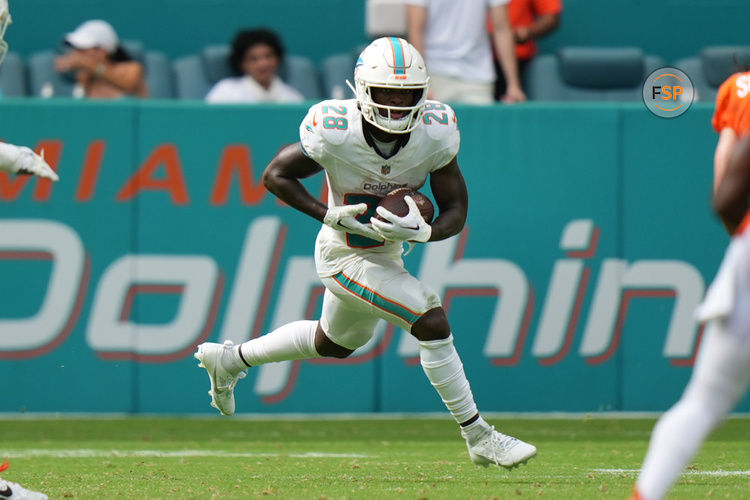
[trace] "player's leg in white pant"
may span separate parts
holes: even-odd
[[[344,357],[368,341],[372,336],[378,319],[370,315],[363,315],[361,311],[355,310],[345,304],[327,289],[324,296],[320,322],[303,320],[286,324],[267,334],[241,344],[234,360],[237,367],[245,368],[272,362],[319,358],[323,356]],[[324,342],[327,336],[333,342]]]
[[[48,496],[42,493],[30,490],[23,487],[17,483],[1,479],[0,477],[0,498],[11,500],[48,500]]]
[[[456,421],[461,427],[462,436],[465,438],[471,459],[475,464],[485,466],[493,463],[508,468],[512,468],[526,462],[537,454],[534,446],[497,431],[483,420],[478,412],[469,383],[464,371],[462,362],[455,348],[446,317],[442,308],[437,308],[427,312],[413,325],[412,334],[418,339],[420,348],[420,362],[427,377]]]
[[[245,377],[245,370],[250,367],[272,362],[318,358],[325,356],[344,358],[372,337],[378,318],[346,305],[342,301],[326,290],[323,302],[323,312],[320,322],[312,321],[297,321],[286,324],[267,334],[234,347],[229,340],[225,344],[205,343],[200,345],[195,356],[200,361],[199,365],[207,370],[211,384],[210,394],[212,399],[211,405],[225,415],[233,415],[235,410],[234,388],[239,379]],[[338,334],[333,340],[327,335],[327,331],[334,331]]]
[[[331,278],[327,278],[322,281],[327,287],[324,296],[320,322],[320,329],[324,335],[322,339],[319,330],[317,341],[319,351],[328,356],[343,358],[358,348],[366,344],[373,336],[380,318],[373,314],[370,307],[347,296],[343,298],[332,292],[328,287],[340,288]]]
[[[315,335],[318,321],[302,320],[292,322],[284,325],[267,334],[243,343],[239,346],[238,355],[244,363],[246,367],[281,361],[317,358],[321,357],[315,348]]]
[[[718,320],[708,324],[691,379],[680,401],[661,417],[653,431],[649,447],[636,487],[645,500],[660,500],[665,496],[689,461],[697,452],[709,434],[728,414],[747,390],[750,373],[750,342],[747,335],[739,335],[730,331]]]
[[[235,347],[230,340],[223,344],[205,343],[199,345],[194,357],[200,361],[199,366],[205,368],[209,376],[211,387],[209,391],[211,398],[211,405],[227,416],[234,415],[235,409],[234,388],[239,380],[244,377],[249,366],[276,361],[319,357],[314,346],[317,321],[296,321],[283,326],[266,335]]]
[[[479,416],[461,361],[454,347],[449,324],[436,293],[405,270],[401,260],[382,256],[370,256],[349,266],[337,275],[323,279],[326,288],[336,295],[342,302],[356,311],[361,309],[361,314],[374,315],[408,331],[420,342],[420,357],[426,375],[460,426],[473,461],[481,466],[493,463],[507,467],[511,467],[524,462],[536,454],[536,449],[532,446],[496,431]],[[336,328],[327,328],[326,332],[335,342],[345,345]]]
[[[17,483],[0,478],[0,498],[10,500],[48,500],[48,496],[44,493],[33,491],[23,487]],[[0,471],[4,471],[9,468],[9,464],[6,458],[0,465]]]

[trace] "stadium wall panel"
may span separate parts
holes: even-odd
[[[165,102],[95,102],[6,100],[0,103],[6,141],[40,147],[61,175],[59,183],[0,174],[0,377],[8,382],[0,412],[209,413],[206,376],[191,356],[200,341],[247,340],[294,319],[318,317],[322,292],[311,258],[318,223],[278,202],[260,184],[261,171],[280,148],[295,141],[305,105],[218,106]],[[728,239],[710,210],[711,162],[717,135],[710,129],[711,106],[695,105],[683,116],[670,120],[655,117],[638,104],[529,104],[511,107],[456,107],[463,141],[459,159],[470,193],[470,214],[463,234],[443,242],[422,245],[404,259],[409,269],[441,293],[477,402],[484,411],[659,411],[674,403],[688,378],[701,333],[692,313],[717,269]],[[441,412],[442,404],[422,373],[415,343],[404,333],[382,323],[374,340],[349,359],[280,363],[253,369],[237,387],[238,413],[319,412]],[[305,181],[312,193],[323,194],[322,175]],[[738,409],[750,410],[747,398]]]

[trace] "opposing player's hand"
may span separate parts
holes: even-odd
[[[411,196],[406,196],[404,199],[410,209],[406,216],[400,217],[394,214],[383,207],[378,207],[376,210],[378,215],[386,220],[384,221],[375,218],[371,218],[371,222],[372,226],[382,238],[391,241],[406,241],[425,242],[429,241],[432,232],[432,228],[424,219],[416,203]]]
[[[356,216],[363,214],[367,211],[367,204],[362,203],[354,205],[346,205],[329,207],[324,218],[324,223],[329,226],[337,230],[360,235],[370,238],[377,241],[382,241],[383,237],[376,232],[370,224],[363,224],[356,219]]]
[[[44,150],[40,156],[28,147],[23,146],[19,148],[19,155],[16,160],[17,174],[22,175],[35,175],[39,177],[50,179],[54,181],[58,181],[59,177],[46,162],[43,156]]]

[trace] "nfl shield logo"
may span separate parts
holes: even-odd
[[[390,165],[385,164],[381,166],[381,173],[384,175],[386,175],[390,173],[391,169]]]

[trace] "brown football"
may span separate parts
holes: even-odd
[[[434,207],[429,198],[420,192],[406,187],[393,190],[380,200],[378,206],[383,207],[395,215],[402,217],[408,214],[409,209],[404,198],[408,195],[412,197],[416,203],[424,219],[428,224],[432,222],[434,215]],[[378,219],[383,220],[380,216],[376,216]]]

